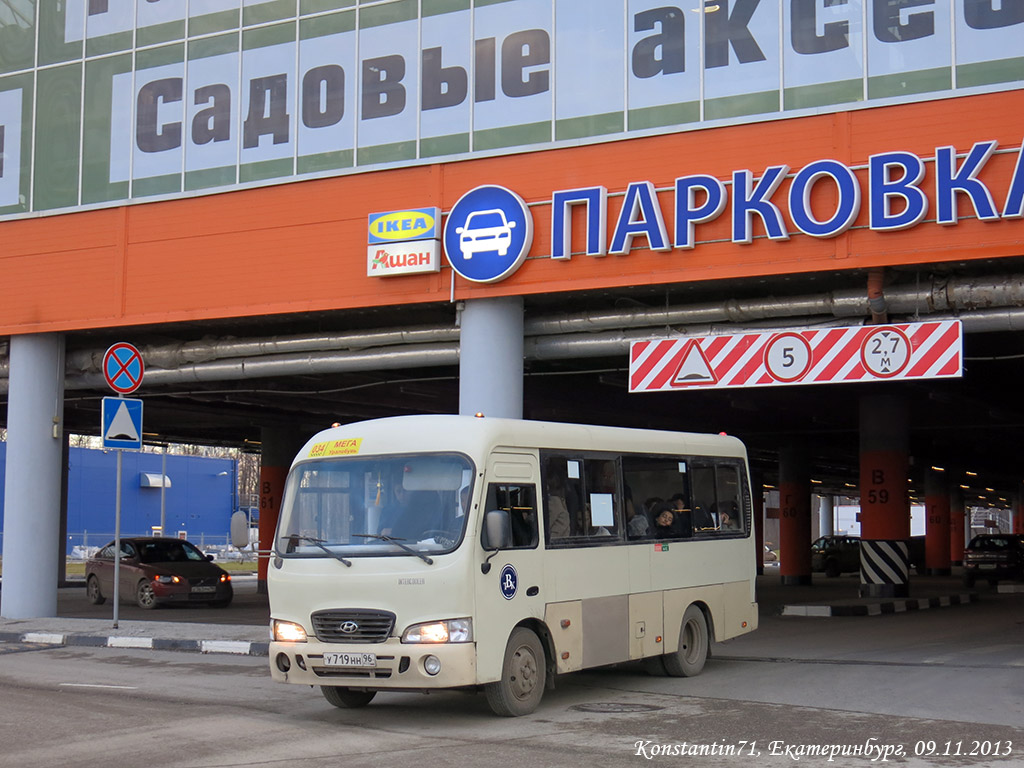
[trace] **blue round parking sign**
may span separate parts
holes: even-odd
[[[506,564],[503,568],[500,575],[500,587],[502,595],[505,599],[510,600],[516,595],[518,587],[518,575],[516,569],[510,564]]]
[[[456,203],[448,215],[444,228],[443,243],[446,256],[454,271],[462,277],[473,282],[488,283],[504,279],[516,271],[525,259],[532,244],[533,228],[532,217],[524,201],[515,193],[501,186],[484,185],[465,193]]]

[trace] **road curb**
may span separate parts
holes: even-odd
[[[0,632],[0,642],[5,642],[73,647],[105,647],[109,648],[159,650],[255,656],[269,656],[269,642],[259,642],[216,640],[203,640],[112,635],[67,634],[47,632]]]
[[[957,605],[967,604],[978,600],[977,593],[972,592],[924,598],[905,598],[844,603],[824,604],[807,604],[783,605],[782,616],[831,617],[885,615]]]

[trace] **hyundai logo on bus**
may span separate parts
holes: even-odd
[[[518,587],[518,575],[516,569],[510,564],[506,564],[501,571],[499,583],[502,595],[506,600],[510,600],[515,597]]]
[[[440,268],[439,236],[441,215],[438,207],[371,213],[368,222],[367,276],[376,277],[439,272]]]
[[[504,187],[493,185],[482,185],[464,194],[454,205],[445,222],[443,240],[445,254],[454,271],[466,280],[481,283],[495,282],[504,279],[516,271],[526,258],[532,244],[533,220],[527,205],[520,196]]]

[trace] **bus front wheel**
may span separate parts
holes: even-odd
[[[510,636],[505,652],[500,681],[484,686],[488,703],[495,714],[502,716],[520,716],[532,713],[537,707],[543,695],[546,682],[546,660],[543,646],[535,633],[523,627],[517,627]]]
[[[695,605],[690,605],[685,612],[681,624],[678,650],[674,653],[666,654],[662,657],[666,671],[670,676],[681,677],[693,677],[701,672],[708,656],[709,646],[709,634],[706,619],[700,608]]]
[[[359,691],[350,689],[345,687],[331,686],[321,686],[321,691],[325,699],[331,704],[336,707],[343,708],[358,708],[368,705],[375,696],[377,691]]]

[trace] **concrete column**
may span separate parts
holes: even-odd
[[[961,488],[951,488],[949,496],[950,500],[950,551],[951,565],[956,566],[962,565],[964,550],[966,546],[966,540],[965,536],[967,523],[963,496]]]
[[[523,418],[523,358],[524,336],[523,300],[520,296],[467,300],[460,314],[459,414],[466,415],[481,413],[488,417]]]
[[[925,564],[928,575],[949,575],[951,571],[951,558],[950,497],[946,473],[929,468],[925,478],[925,503],[926,519]]]
[[[834,524],[834,515],[835,497],[823,495],[818,497],[818,508],[819,530],[821,536],[833,535],[835,533]]]
[[[861,597],[901,597],[909,594],[908,542],[910,535],[910,508],[907,490],[909,432],[907,408],[901,399],[887,395],[863,396],[860,404]]]
[[[57,616],[58,554],[63,554],[63,543],[60,539],[63,435],[64,336],[60,334],[14,335],[10,338],[7,453],[5,484],[3,555],[3,588],[0,594],[0,617],[13,619]]]
[[[780,455],[779,475],[780,511],[780,572],[782,585],[807,585],[812,583],[810,545],[812,540],[811,507],[811,490],[806,447],[802,442],[795,442],[782,448]]]
[[[287,473],[293,459],[308,437],[291,429],[263,427],[261,431],[260,510],[258,530],[260,556],[258,562],[258,575],[257,590],[259,594],[266,594],[267,588],[266,583],[269,558],[266,554],[273,548],[274,535],[278,521]]]

